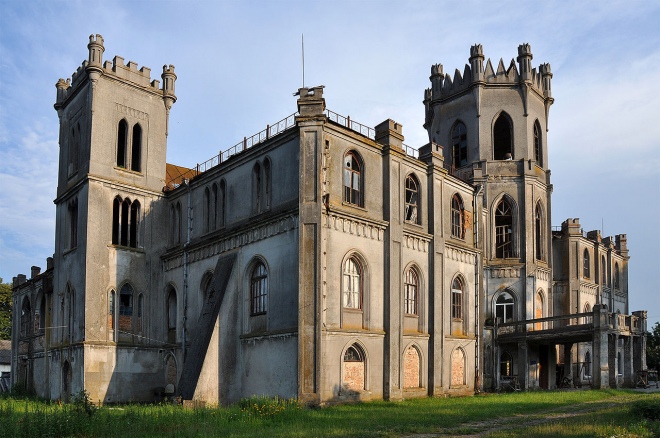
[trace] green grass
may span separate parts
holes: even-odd
[[[103,406],[89,413],[81,403],[66,405],[26,399],[0,398],[0,436],[54,436],[106,437],[157,436],[196,437],[200,436],[319,437],[392,437],[427,433],[456,435],[490,431],[492,437],[535,436],[651,436],[659,432],[658,421],[649,418],[660,403],[660,394],[640,394],[623,391],[604,390],[600,391],[532,392],[443,399],[426,398],[401,402],[372,402],[315,409],[303,408],[294,401],[254,397],[227,408],[186,409],[175,405],[139,405]],[[548,412],[574,415],[569,418],[559,418],[550,422],[540,423]]]

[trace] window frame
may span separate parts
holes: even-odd
[[[419,316],[419,275],[414,267],[410,267],[405,271],[404,282],[404,314],[411,316]]]
[[[456,238],[463,239],[465,238],[464,213],[465,211],[463,201],[459,194],[455,193],[452,197],[451,202],[451,236]]]
[[[452,320],[457,321],[461,321],[464,319],[463,315],[465,283],[460,276],[456,276],[452,281],[451,288],[451,316]]]
[[[513,122],[511,118],[507,113],[503,111],[498,115],[493,124],[492,132],[493,138],[493,161],[514,160],[514,147]],[[510,153],[510,158],[506,156]],[[505,126],[502,124],[506,123]]]
[[[344,154],[342,169],[342,199],[344,203],[355,206],[364,207],[364,162],[361,156],[356,151],[352,150]],[[350,158],[350,162],[346,160]],[[357,184],[357,188],[353,187]]]
[[[342,308],[351,310],[360,311],[363,309],[364,279],[364,269],[360,260],[354,255],[350,255],[344,262],[342,268]],[[357,291],[351,289],[357,286]],[[349,270],[349,267],[354,268]]]
[[[510,292],[505,290],[495,297],[494,303],[495,311],[494,313],[496,322],[500,317],[500,309],[502,309],[502,314],[501,323],[516,322],[516,301],[515,296]],[[506,317],[510,316],[510,318]]]
[[[534,151],[534,156],[535,160],[540,167],[543,167],[543,161],[542,138],[542,134],[540,124],[538,120],[536,120],[533,127]]]
[[[258,260],[254,264],[250,271],[250,316],[266,315],[268,308],[268,270],[265,264],[262,260]]]
[[[464,123],[459,120],[453,126],[451,132],[451,146],[452,144],[451,153],[452,151],[451,163],[454,168],[460,168],[468,165],[467,129]]]
[[[421,224],[421,207],[420,209],[421,194],[419,181],[414,174],[408,174],[405,179],[405,185],[404,189],[405,197],[404,201],[405,205],[404,216],[404,221],[408,223]]]
[[[496,205],[494,216],[495,218],[495,258],[500,259],[515,258],[516,254],[514,244],[514,224],[515,210],[512,201],[509,200],[507,196],[503,196]]]
[[[590,253],[587,247],[583,251],[583,271],[582,273],[584,278],[590,279],[591,278]]]

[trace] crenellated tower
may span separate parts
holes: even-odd
[[[151,70],[117,56],[111,61],[103,61],[104,41],[101,35],[90,35],[88,46],[88,57],[69,79],[58,79],[55,107],[60,121],[59,171],[56,203],[56,229],[54,285],[54,330],[49,340],[51,348],[62,352],[50,373],[62,373],[73,393],[84,387],[91,391],[93,399],[112,400],[112,390],[84,384],[108,372],[113,365],[107,357],[118,357],[125,346],[144,345],[148,328],[141,319],[142,308],[148,305],[160,305],[152,288],[155,283],[147,267],[156,265],[163,245],[153,230],[155,213],[164,208],[161,201],[166,172],[166,145],[169,111],[176,99],[174,65],[163,66],[162,83],[150,78]],[[107,363],[108,369],[87,370],[84,363]],[[52,388],[54,395],[60,388]]]

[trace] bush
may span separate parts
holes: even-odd
[[[89,393],[85,389],[81,389],[77,394],[73,396],[72,403],[76,410],[80,413],[84,413],[91,417],[98,409],[98,408],[91,400]]]
[[[631,412],[636,415],[644,418],[650,420],[660,420],[660,399],[655,398],[653,399],[643,400],[639,400],[634,402],[631,408]]]

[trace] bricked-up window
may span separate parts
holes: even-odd
[[[119,123],[118,128],[117,151],[117,167],[125,168],[127,160],[128,133],[128,123],[123,118]]]
[[[343,380],[344,386],[353,391],[360,391],[365,389],[365,355],[359,345],[354,344],[345,351],[343,358]]]
[[[495,254],[496,258],[509,258],[514,256],[513,249],[513,212],[510,202],[504,197],[498,204],[496,208],[495,215],[496,249]]]
[[[251,294],[251,315],[265,314],[267,311],[268,285],[268,276],[266,268],[264,264],[259,261],[252,270],[250,282]]]
[[[458,194],[454,194],[452,198],[451,205],[451,230],[452,236],[463,239],[465,231],[464,232],[463,215],[464,210],[463,206],[463,202],[461,198]]]
[[[614,288],[616,289],[620,289],[620,272],[618,262],[615,262],[614,271]]]
[[[545,240],[544,229],[543,211],[540,202],[536,204],[535,213],[535,238],[536,260],[545,260],[544,241]]]
[[[414,346],[409,346],[404,353],[404,388],[415,388],[420,387],[420,356],[418,351]]]
[[[141,125],[137,124],[133,126],[132,138],[131,161],[131,170],[138,172],[142,171],[141,170],[141,161],[142,139],[142,130]]]
[[[467,133],[465,125],[461,122],[457,122],[452,129],[452,163],[455,168],[464,167],[467,163]]]
[[[534,154],[535,160],[539,166],[543,166],[542,146],[541,141],[542,137],[541,136],[541,128],[539,123],[537,119],[534,125]]]
[[[465,355],[464,351],[460,348],[455,348],[451,355],[451,386],[456,387],[465,385]]]
[[[463,319],[463,288],[464,288],[462,280],[458,277],[453,280],[452,285],[451,299],[452,301],[452,319]]]
[[[590,255],[588,249],[584,249],[583,254],[583,277],[586,278],[590,278]]]
[[[123,316],[133,316],[133,288],[130,284],[126,283],[122,287],[120,291],[119,312],[120,317]]]
[[[513,375],[512,358],[510,354],[506,351],[503,351],[500,357],[500,375],[503,377],[510,377]]]
[[[343,277],[343,307],[345,308],[362,309],[362,268],[360,262],[355,257],[351,257],[344,262]]]
[[[411,315],[418,315],[418,297],[419,283],[418,276],[414,268],[410,268],[406,271],[405,278],[405,294],[404,303],[405,313]]]
[[[607,286],[607,264],[605,256],[601,256],[601,283],[603,286]]]
[[[499,323],[505,323],[514,321],[514,301],[513,296],[506,292],[502,292],[498,297],[495,304],[495,315]]]
[[[22,337],[27,337],[30,333],[30,327],[32,318],[31,313],[31,307],[30,302],[28,297],[24,297],[21,308],[20,331]]]
[[[363,164],[360,156],[355,151],[350,151],[344,157],[343,180],[343,188],[344,192],[343,197],[343,201],[347,203],[356,205],[361,207],[364,206],[363,191],[363,183],[364,173]]]
[[[419,184],[416,178],[412,175],[407,175],[405,182],[405,221],[412,223],[419,224],[421,217],[419,213],[419,202],[420,198],[419,193]]]
[[[512,125],[508,114],[503,112],[499,116],[494,125],[493,130],[493,139],[494,145],[493,149],[494,153],[494,160],[509,160],[513,159],[513,144]]]

